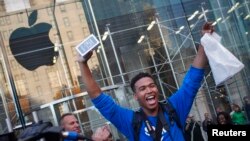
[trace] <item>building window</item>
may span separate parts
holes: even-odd
[[[86,21],[84,15],[82,14],[80,14],[79,17],[81,23],[84,23]]]
[[[16,15],[19,23],[23,23],[23,19],[22,14],[20,14],[20,13]]]
[[[66,12],[66,9],[65,5],[60,5],[59,8],[62,13],[65,12]]]
[[[6,18],[5,16],[5,20],[8,26],[9,24],[10,26],[11,22],[10,17],[8,15]]]
[[[50,8],[45,9],[47,10],[47,13],[49,16],[52,15],[52,9]]]
[[[8,32],[6,31],[1,32],[4,34],[2,34],[3,36],[3,40],[8,40]]]
[[[12,55],[12,53],[10,47],[11,46],[6,46],[6,52],[8,55]]]
[[[76,46],[71,46],[71,48],[73,56],[77,56],[77,51],[75,47]]]
[[[70,26],[70,22],[68,18],[69,17],[64,17],[63,20],[65,26],[68,27]]]
[[[26,87],[25,79],[22,79],[25,77],[24,74],[21,74],[21,77],[20,75],[16,75],[15,77],[15,81],[17,89],[18,92],[20,96],[23,96],[28,95],[28,89]]]
[[[60,87],[60,84],[58,79],[59,79],[57,76],[56,72],[52,71],[54,70],[47,69],[47,74],[49,79],[50,87],[53,88],[51,89]]]
[[[43,92],[41,86],[38,86],[36,87],[37,91],[37,95],[40,96],[44,93]]]
[[[20,76],[19,75],[15,75],[14,79],[17,80],[21,79],[20,78]]]
[[[21,74],[21,78],[22,80],[26,80],[26,78],[25,74]]]
[[[37,71],[33,71],[33,76],[35,81],[39,81],[39,77]]]
[[[82,9],[82,3],[80,2],[76,2],[76,8],[78,9]]]
[[[75,63],[76,68],[78,75],[80,73],[80,69],[79,64],[76,60]]]
[[[15,60],[11,60],[10,62],[12,70],[13,69],[17,69],[17,64]]]
[[[67,31],[67,36],[69,41],[73,41],[74,39],[74,37],[72,31]]]
[[[89,31],[88,28],[84,27],[82,29],[84,37],[85,36],[89,35]]]
[[[0,18],[0,26],[4,26],[5,24],[5,22],[3,18],[4,17]]]

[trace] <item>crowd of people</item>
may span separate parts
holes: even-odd
[[[185,137],[186,141],[206,141],[208,138],[207,133],[209,124],[210,125],[246,125],[250,123],[249,121],[250,119],[250,102],[249,97],[245,96],[243,100],[244,100],[243,106],[242,108],[238,105],[234,103],[231,104],[231,112],[224,111],[221,107],[218,107],[216,110],[216,117],[213,119],[209,113],[204,113],[204,119],[201,123],[201,121],[197,121],[192,114],[189,115],[186,120],[185,131]]]
[[[246,102],[244,103],[242,108],[237,104],[236,103],[232,103],[231,106],[231,112],[227,112],[222,110],[222,111],[217,112],[216,118],[216,122],[214,123],[222,125],[228,124],[235,125],[244,125],[249,124],[250,116],[250,107],[249,97],[245,97],[244,99]]]

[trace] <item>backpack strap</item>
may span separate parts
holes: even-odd
[[[165,130],[168,131],[170,130],[169,124],[168,124],[164,115],[165,110],[164,109],[163,105],[160,104],[160,108],[159,106],[160,111],[158,112],[158,116]]]
[[[153,128],[151,123],[148,119],[147,115],[145,114],[143,110],[142,111],[141,109],[140,114],[142,117],[146,127],[148,131],[148,132],[153,139],[157,138],[156,137],[156,133],[154,128]],[[158,119],[157,122],[158,124]],[[157,129],[157,126],[156,127]]]
[[[172,104],[167,100],[166,100],[162,102],[159,102],[162,107],[163,107],[162,109],[166,112],[167,112],[168,115],[171,123],[172,125],[175,121],[177,125],[179,128],[180,128],[183,133],[185,132],[183,132],[183,128],[182,126],[179,118]]]
[[[166,101],[159,102],[160,106],[162,110],[162,111],[158,113],[162,115],[158,115],[159,119],[161,120],[162,126],[163,126],[165,130],[169,132],[170,128],[167,122],[166,121],[163,113],[166,112],[168,115],[171,123],[169,124],[174,124],[175,121],[177,125],[181,130],[183,134],[183,138],[184,137],[184,133],[183,128],[181,124],[180,120],[174,108],[170,102],[167,101],[169,100],[164,100]],[[134,114],[132,123],[134,131],[134,141],[139,141],[140,129],[144,120],[143,116],[142,115],[140,109],[139,111],[135,111]],[[170,135],[171,137],[171,134]]]
[[[140,116],[140,111],[135,111],[133,116],[132,127],[133,125],[134,135],[134,141],[139,141],[140,127],[141,129],[143,119],[142,118],[141,114]]]
[[[139,141],[140,131],[142,124],[142,122],[144,122],[146,127],[148,131],[148,132],[153,139],[155,141],[160,141],[162,136],[161,137],[162,129],[163,127],[168,130],[170,129],[164,127],[169,127],[164,116],[163,111],[161,107],[162,106],[160,106],[157,117],[156,128],[155,130],[151,125],[150,120],[149,122],[148,118],[145,113],[141,110],[134,112],[133,120],[134,138],[135,141]]]
[[[165,117],[161,106],[160,105],[157,117],[158,119],[157,124],[156,128],[157,126],[156,131],[156,136],[157,134],[155,141],[160,141],[162,136],[162,128],[166,129],[168,132],[169,130],[170,129]],[[172,141],[172,138],[171,139]]]

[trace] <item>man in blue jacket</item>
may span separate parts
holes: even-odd
[[[131,141],[135,140],[134,139],[134,131],[132,123],[133,121],[134,111],[130,109],[125,108],[115,103],[111,97],[102,92],[96,81],[94,79],[88,66],[87,61],[91,57],[92,53],[91,51],[84,59],[78,59],[79,64],[81,69],[82,77],[86,87],[87,92],[95,106],[106,119],[110,121],[113,125]],[[149,141],[151,140],[155,140],[155,138],[149,131],[152,129],[154,133],[157,126],[158,115],[161,108],[160,107],[158,101],[159,96],[159,92],[156,85],[154,80],[150,75],[143,73],[145,74],[140,74],[134,77],[131,82],[131,87],[134,93],[134,97],[138,102],[148,122],[143,122],[139,134],[139,140]],[[204,76],[204,68],[207,64],[207,58],[204,51],[204,49],[201,45],[198,50],[197,54],[192,64],[183,81],[182,85],[178,91],[170,97],[169,96],[168,101],[174,108],[182,126],[184,127],[186,119],[191,108],[192,104],[197,92],[201,85],[201,82]],[[167,140],[182,141],[184,140],[182,129],[178,128],[176,123],[170,125],[169,115],[166,113],[164,113],[164,118],[170,126],[168,131],[164,129],[161,129],[160,140],[165,141]],[[206,30],[203,25],[202,33],[213,33],[213,28],[211,23],[206,25]],[[147,123],[151,125],[146,127]]]

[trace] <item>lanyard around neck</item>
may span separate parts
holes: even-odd
[[[163,126],[167,131],[169,128],[169,127],[167,123],[163,112],[162,113],[162,108],[160,105],[158,112],[157,118],[156,129],[153,128],[152,125],[148,119],[146,115],[143,111],[143,109],[140,113],[143,118],[145,125],[150,135],[153,139],[155,141],[160,141],[162,136],[162,130]]]

